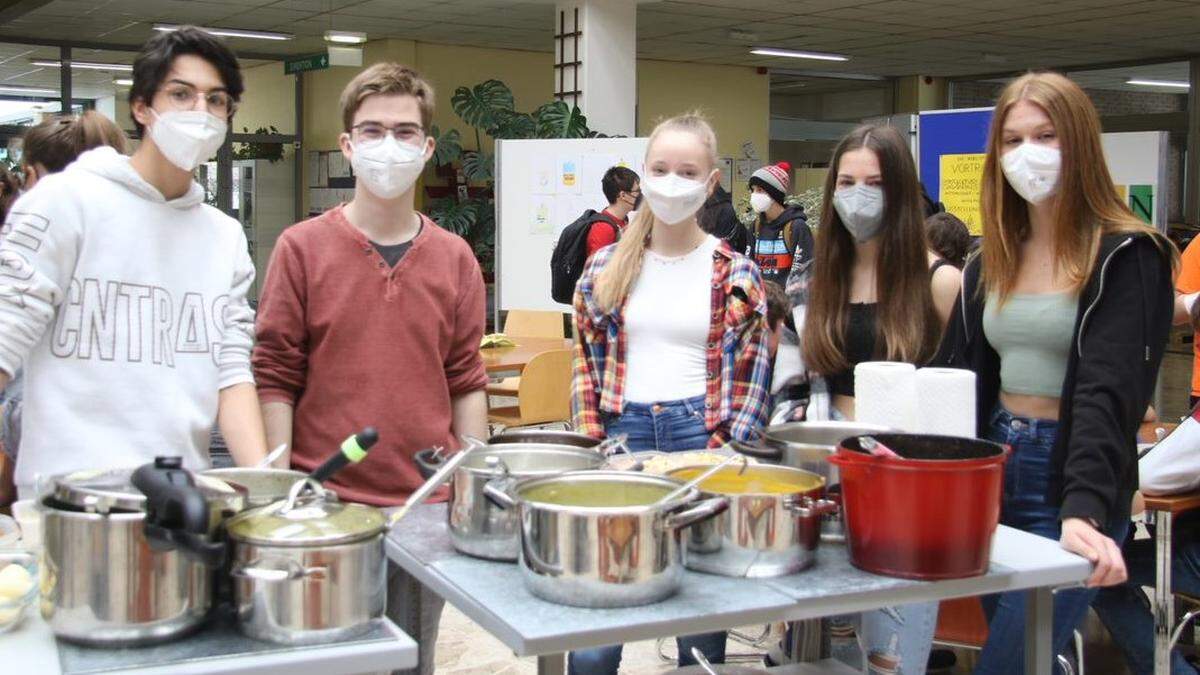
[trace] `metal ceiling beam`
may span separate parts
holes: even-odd
[[[142,48],[142,44],[132,44],[86,41],[61,40],[30,37],[0,33],[0,43],[13,43],[37,46],[61,47],[117,51],[139,52]],[[242,59],[280,61],[292,55],[268,54],[251,51],[235,49],[236,55]]]
[[[8,1],[0,0],[0,24],[5,24],[21,17],[30,12],[50,3],[53,0],[10,0]]]

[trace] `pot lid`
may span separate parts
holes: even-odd
[[[289,493],[288,498],[237,515],[227,523],[227,531],[234,540],[263,545],[288,546],[306,546],[348,543],[371,537],[386,530],[386,521],[381,511],[373,507],[339,502],[334,494],[309,481],[298,481]]]
[[[118,468],[99,470],[84,470],[58,476],[53,479],[52,495],[55,501],[68,506],[77,507],[86,512],[100,513],[121,512],[133,513],[145,511],[145,495],[132,484],[132,475],[136,468]],[[228,484],[215,478],[192,474],[196,484],[207,499],[236,500],[240,493]]]

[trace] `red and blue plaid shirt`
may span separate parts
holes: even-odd
[[[766,419],[769,403],[770,366],[765,294],[759,269],[751,260],[732,251],[725,242],[714,251],[710,327],[707,345],[706,428],[712,433],[708,447],[717,447],[731,439],[749,440]],[[617,249],[615,245],[601,249],[590,258],[577,286],[574,302],[576,334],[572,391],[573,422],[577,431],[600,438],[605,436],[602,413],[621,414],[624,406],[627,337],[624,328],[624,300],[617,310],[607,313],[598,306],[593,295],[596,278]]]

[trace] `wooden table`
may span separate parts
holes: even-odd
[[[1147,517],[1155,522],[1156,564],[1156,582],[1152,601],[1155,628],[1154,643],[1154,675],[1169,675],[1173,643],[1174,613],[1171,566],[1172,556],[1172,528],[1174,516],[1200,507],[1200,491],[1182,494],[1156,497],[1144,496]]]
[[[487,373],[512,372],[521,372],[533,357],[545,352],[560,349],[568,349],[572,347],[574,341],[570,339],[554,338],[510,337],[517,345],[512,347],[486,348],[480,350]]]

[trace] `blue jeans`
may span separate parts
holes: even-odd
[[[1012,447],[1005,468],[1001,515],[1001,524],[1057,541],[1062,533],[1058,506],[1048,503],[1047,494],[1051,465],[1051,451],[1058,433],[1058,421],[1017,417],[1000,407],[994,414],[987,432],[987,439]],[[981,600],[989,622],[989,635],[974,673],[978,675],[1008,675],[1022,672],[1024,656],[1025,592],[1012,592],[986,596]],[[1082,587],[1059,590],[1054,594],[1052,654],[1062,653],[1071,641],[1075,630],[1082,622],[1097,590]],[[1122,541],[1129,527],[1128,521],[1105,527],[1105,534],[1117,541]]]
[[[627,446],[634,451],[647,451],[674,452],[705,449],[710,436],[705,426],[705,403],[703,395],[691,399],[653,404],[626,403],[622,414],[605,419],[606,434],[611,437],[620,434],[628,435]],[[568,660],[569,675],[616,675],[622,658],[623,644],[570,652]],[[679,655],[678,662],[680,666],[696,665],[690,649],[697,647],[711,663],[725,663],[726,631],[676,638]]]
[[[1134,541],[1131,535],[1122,550],[1128,573],[1128,580],[1124,584],[1100,589],[1093,606],[1125,657],[1128,667],[1137,675],[1151,675],[1154,664],[1154,625],[1152,613],[1141,587],[1155,585],[1156,550],[1153,538]],[[1200,542],[1176,539],[1173,548],[1172,571],[1172,590],[1196,596],[1200,594]],[[1178,650],[1173,650],[1171,660],[1171,675],[1195,675],[1197,671],[1185,660]]]

